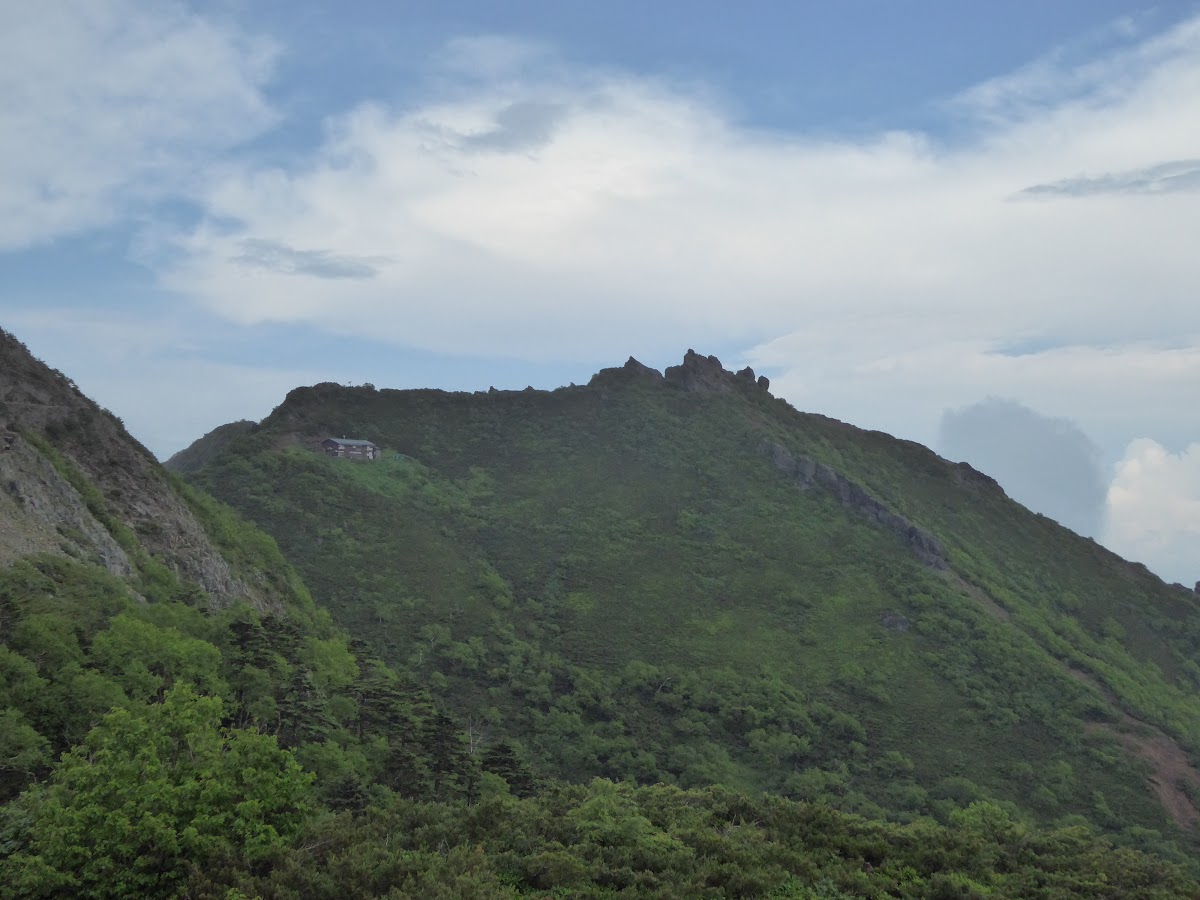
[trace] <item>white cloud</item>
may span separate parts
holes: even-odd
[[[483,35],[452,42],[438,58],[437,95],[404,108],[366,103],[328,120],[325,142],[305,161],[285,170],[227,157],[219,170],[193,164],[256,134],[273,120],[262,94],[274,49],[173,5],[100,0],[89,4],[15,5],[0,13],[0,249],[22,246],[113,219],[123,206],[173,190],[200,201],[206,216],[193,229],[169,236],[154,228],[141,245],[166,287],[236,324],[284,322],[454,355],[612,364],[632,352],[667,359],[687,347],[746,347],[742,361],[770,369],[774,390],[801,406],[932,443],[942,411],[996,394],[1077,421],[1115,459],[1134,434],[1182,447],[1200,433],[1194,390],[1200,371],[1200,257],[1193,247],[1200,192],[1191,189],[1200,155],[1200,17],[1145,38],[1123,21],[1088,52],[1059,52],[959,95],[943,133],[893,132],[848,139],[750,128],[702,87],[568,64],[544,45]],[[212,398],[244,375],[281,396],[285,378],[214,369]]]
[[[974,138],[947,144],[928,134],[893,133],[842,141],[747,129],[706,96],[649,78],[576,69],[556,81],[514,75],[522,55],[502,45],[503,81],[465,81],[445,99],[402,110],[366,104],[331,122],[329,140],[309,165],[290,170],[243,168],[214,185],[207,197],[210,219],[178,240],[184,258],[164,275],[167,284],[237,322],[302,321],[343,333],[366,334],[425,349],[528,358],[617,359],[634,331],[653,334],[659,346],[763,343],[818,328],[848,344],[857,323],[884,318],[900,327],[888,333],[894,349],[921,347],[933,322],[942,351],[1049,335],[1068,343],[1097,346],[1200,333],[1200,305],[1193,302],[1200,264],[1189,237],[1200,203],[1196,192],[1012,199],[1026,188],[1115,173],[1130,173],[1200,156],[1200,19],[1084,67],[1039,69],[1036,103],[1011,103],[1012,85],[991,84],[986,103],[970,91],[962,101]],[[333,280],[239,265],[247,240],[335,258],[387,259],[370,278]]]
[[[261,92],[276,51],[271,44],[191,14],[176,2],[139,3],[134,0],[40,0],[36,3],[0,4],[0,250],[21,248],[119,219],[149,199],[188,192],[199,162],[262,131],[275,120]]]
[[[1170,452],[1154,440],[1143,438],[1130,443],[1108,493],[1108,520],[1104,544],[1125,557],[1143,562],[1164,577],[1190,586],[1200,580],[1200,443],[1194,443],[1178,454]]]
[[[489,80],[520,75],[534,65],[553,62],[555,55],[552,47],[544,43],[525,38],[503,35],[481,34],[456,38],[450,41],[439,56],[438,61],[444,70],[458,75]]]

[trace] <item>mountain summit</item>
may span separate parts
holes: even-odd
[[[660,373],[634,360],[599,372],[585,385],[542,391],[381,390],[324,384],[293,390],[271,416],[218,450],[192,478],[269,532],[339,622],[393,662],[412,667],[463,719],[525,743],[543,770],[572,780],[600,776],[692,786],[717,782],[824,801],[877,816],[944,815],[948,805],[989,798],[1047,822],[1078,815],[1102,829],[1189,830],[1196,822],[1200,775],[1190,762],[1200,747],[1199,599],[1011,501],[991,478],[915,444],[800,411],[771,396],[767,380],[689,350],[681,364]],[[333,459],[312,449],[330,435],[367,440],[384,449],[375,463]]]

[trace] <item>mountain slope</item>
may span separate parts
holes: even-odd
[[[990,796],[1040,820],[1080,816],[1135,843],[1189,830],[1196,816],[1192,757],[1200,743],[1197,598],[1013,503],[989,478],[913,444],[792,410],[748,370],[735,374],[690,351],[683,363],[661,375],[631,360],[576,389],[465,394],[324,386],[296,389],[260,427],[235,439],[192,477],[272,534],[322,602],[355,635],[417,673],[486,741],[500,735],[524,740],[544,770],[577,780],[597,775],[693,785],[720,783],[824,800],[873,815],[945,817],[955,805]],[[313,453],[312,443],[331,434],[368,439],[387,449],[383,461],[362,465]]]
[[[269,537],[156,466],[113,420],[14,344],[5,349],[21,374],[5,381],[0,579],[0,882],[11,897],[500,897],[1055,897],[1200,895],[1183,837],[1130,824],[1162,818],[1138,776],[1098,781],[1118,840],[1143,849],[1117,848],[1070,816],[1051,829],[1030,827],[1030,808],[981,800],[1013,777],[1071,800],[1071,764],[1003,771],[987,790],[961,776],[944,778],[895,749],[883,710],[938,707],[969,729],[949,688],[919,658],[924,620],[895,611],[899,588],[919,582],[938,598],[954,556],[938,535],[884,506],[843,475],[737,424],[736,383],[717,367],[672,373],[671,383],[722,391],[734,405],[664,406],[659,376],[632,366],[600,391],[580,392],[538,424],[537,396],[492,396],[455,425],[435,392],[420,453],[455,449],[485,419],[494,426],[446,472],[404,455],[368,467],[313,455],[295,430],[253,429],[206,471],[246,487],[292,539],[338,612],[398,661],[390,667],[317,610]],[[908,678],[909,700],[854,668],[855,645],[822,646],[845,629],[868,642],[875,663]],[[191,577],[211,548],[233,577],[233,593],[211,593]],[[752,603],[760,560],[780,594]],[[370,415],[417,415],[391,394]],[[603,769],[615,778],[574,785],[545,779],[557,772],[578,780]],[[815,803],[735,790],[720,784],[774,788]],[[1120,734],[1162,755],[1164,734]],[[474,463],[519,438],[507,465]],[[642,422],[615,451],[610,439],[635,412]],[[601,432],[571,438],[580,412]],[[542,476],[563,489],[557,498],[535,490]],[[1114,707],[1090,725],[1121,727]],[[737,639],[745,631],[763,647],[764,659]],[[682,571],[695,596],[675,597]],[[171,543],[198,530],[209,542]],[[653,393],[626,392],[631,375]],[[634,787],[630,780],[695,783]],[[1070,715],[1049,722],[1071,732]]]
[[[242,420],[219,426],[168,459],[163,464],[166,469],[182,474],[196,471],[237,436],[253,428],[256,423],[246,420]]]
[[[17,339],[0,329],[0,513],[0,565],[37,553],[49,553],[97,563],[120,577],[136,576],[147,590],[157,583],[165,590],[175,578],[200,593],[206,603],[223,607],[240,600],[276,613],[309,600],[274,547],[241,526],[215,504],[166,473],[115,417],[82,394],[70,379],[35,359]]]

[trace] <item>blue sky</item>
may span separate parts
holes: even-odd
[[[689,347],[762,370],[793,405],[985,460],[1013,493],[1175,580],[1200,578],[1200,309],[1194,236],[1200,210],[1200,3],[965,2],[723,3],[424,2],[335,4],[239,0],[199,3],[45,2],[0,10],[0,322],[112,411],[162,457],[222,422],[266,415],[291,387],[323,380],[465,390],[575,383],[631,355],[662,368]],[[1095,469],[1085,494],[1048,499],[1046,459]],[[997,459],[992,428],[1022,435]]]

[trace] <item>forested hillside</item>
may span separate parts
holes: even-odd
[[[1190,826],[1194,600],[1010,503],[984,478],[910,446],[793,412],[752,379],[693,355],[666,379],[635,365],[602,373],[591,386],[548,393],[457,395],[321,387],[298,390],[260,427],[228,429],[194,455],[193,485],[159,467],[110,415],[0,332],[0,883],[9,897],[994,897],[1200,897]],[[354,434],[385,446],[384,460],[360,464],[313,453],[310,438]]]
[[[939,818],[974,800],[998,801],[1031,822],[1085,822],[1129,844],[1189,853],[1200,777],[1190,763],[1200,738],[1197,598],[1014,503],[988,477],[912,444],[791,409],[748,372],[727,373],[716,360],[691,354],[665,377],[634,362],[599,373],[588,386],[541,391],[458,393],[321,386],[296,390],[257,430],[238,437],[194,478],[273,535],[338,622],[393,664],[407,669],[462,718],[471,741],[520,740],[539,773],[576,781],[599,777],[770,792],[898,821]],[[356,464],[312,452],[312,443],[333,434],[368,439],[387,449],[378,463]]]

